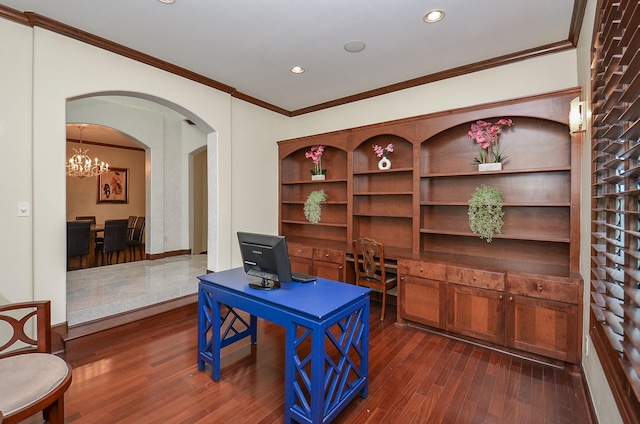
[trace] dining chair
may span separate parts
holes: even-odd
[[[129,216],[128,218],[127,231],[127,241],[132,240],[136,221],[137,220],[137,216]]]
[[[35,422],[30,417],[41,411],[45,421],[51,424],[64,424],[64,395],[72,382],[72,369],[66,361],[51,352],[51,333],[50,300],[7,304],[0,307],[0,327],[5,328],[0,339],[0,421],[4,424],[14,424],[29,419],[29,422]]]
[[[144,254],[143,245],[144,247],[143,237],[145,226],[145,217],[137,217],[132,236],[131,240],[127,240],[127,246],[130,252],[129,257],[133,256],[133,260],[136,261],[136,250],[140,249],[140,254],[141,260],[144,259]]]
[[[356,280],[357,285],[379,290],[382,290],[382,302],[381,321],[384,320],[387,294],[388,291],[397,285],[397,277],[394,273],[388,275],[386,270],[383,244],[379,243],[372,239],[368,238],[360,238],[352,242],[354,260],[354,264]]]
[[[71,269],[70,268],[69,258],[80,257],[80,267],[86,269],[87,265],[90,246],[90,231],[91,223],[87,220],[82,220],[78,221],[67,221],[67,270]]]
[[[112,264],[114,254],[116,254],[116,263],[119,263],[120,252],[126,254],[127,240],[127,231],[128,219],[118,219],[116,220],[109,220],[105,221],[104,234],[104,240],[96,242],[96,256],[100,255],[102,258],[102,265],[107,264]]]

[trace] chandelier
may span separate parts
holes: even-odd
[[[97,156],[94,161],[87,155],[88,149],[84,150],[82,148],[82,132],[84,127],[80,126],[80,148],[76,149],[73,149],[75,153],[68,161],[66,165],[66,176],[83,178],[86,177],[92,177],[109,171],[109,165],[102,162],[98,162]]]

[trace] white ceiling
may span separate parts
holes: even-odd
[[[30,11],[101,37],[194,72],[234,88],[239,92],[289,111],[293,111],[461,66],[568,39],[574,0],[250,0],[177,0],[170,6],[155,0],[113,0],[101,1],[75,0],[0,0],[0,4],[22,11]],[[447,15],[437,24],[424,24],[423,15],[432,8],[442,8]],[[361,53],[347,53],[343,47],[345,42],[359,39],[367,44]],[[307,72],[295,76],[288,70],[295,65],[303,66]]]

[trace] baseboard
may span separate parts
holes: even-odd
[[[180,250],[177,250],[154,254],[146,254],[146,256],[145,256],[147,260],[155,260],[164,258],[169,257],[185,255],[190,255],[191,253],[191,249],[184,249]]]

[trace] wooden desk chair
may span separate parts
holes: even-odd
[[[384,250],[383,245],[370,238],[360,238],[353,241],[354,265],[357,285],[374,289],[378,289],[382,291],[382,305],[381,320],[384,320],[387,294],[388,291],[397,285],[397,279],[396,275],[387,275],[385,267]]]
[[[4,334],[0,342],[0,414],[3,424],[16,424],[43,410],[43,418],[52,424],[64,424],[64,395],[72,381],[72,368],[62,359],[51,353],[50,301],[35,301],[0,306],[0,326],[6,327],[5,323],[9,323],[7,339]],[[34,340],[26,334],[35,317],[38,334]]]

